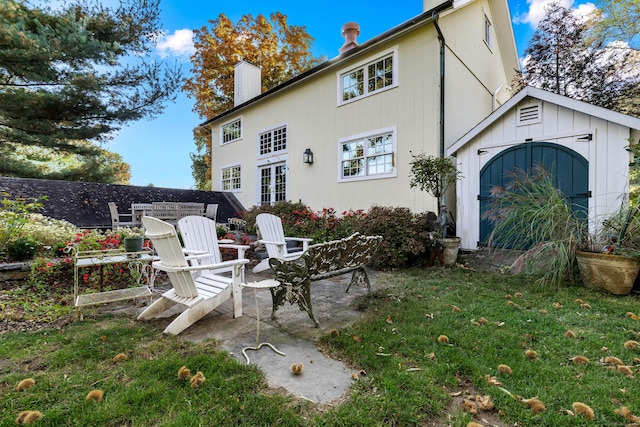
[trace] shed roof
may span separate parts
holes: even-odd
[[[640,130],[640,118],[627,115],[582,101],[530,86],[525,87],[493,112],[449,147],[445,150],[447,156],[455,155],[461,148],[513,108],[525,98],[530,97],[555,104],[563,107],[577,111],[633,129]]]

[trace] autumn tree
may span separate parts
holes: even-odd
[[[609,42],[621,41],[626,43],[628,48],[636,50],[640,50],[640,2],[637,0],[599,0],[595,3],[598,7],[590,24],[593,31],[593,36]]]
[[[268,90],[318,64],[318,59],[314,59],[309,49],[313,40],[306,32],[305,27],[288,25],[286,16],[278,12],[270,15],[269,19],[259,13],[255,18],[251,15],[245,15],[235,24],[222,13],[217,19],[209,21],[210,25],[195,31],[195,53],[191,58],[193,66],[191,78],[187,79],[183,89],[189,96],[195,99],[194,111],[204,119],[213,117],[233,107],[234,81],[234,65],[241,60],[246,60],[262,68],[262,91]],[[197,152],[191,154],[193,175],[196,181],[196,187],[200,189],[211,189],[211,146],[210,133],[198,127],[194,131],[194,136]]]
[[[0,175],[85,180],[91,181],[110,174],[120,174],[115,180],[128,179],[128,168],[120,157],[101,148],[100,144],[110,139],[123,124],[157,115],[163,110],[165,102],[172,99],[182,83],[182,76],[179,68],[165,66],[147,59],[154,48],[154,40],[159,32],[159,0],[122,0],[117,8],[107,8],[93,0],[72,0],[55,9],[49,6],[36,7],[23,0],[1,0],[0,5],[0,152],[4,160],[0,164]],[[58,165],[52,168],[42,167],[46,160]],[[97,169],[98,163],[106,166]]]
[[[628,104],[629,97],[637,100],[638,88],[638,70],[630,66],[628,60],[632,52],[628,50],[609,49],[605,39],[590,37],[590,21],[578,17],[571,10],[561,6],[556,2],[545,7],[546,15],[540,22],[525,51],[525,60],[523,64],[523,81],[527,84],[604,107],[634,115]]]

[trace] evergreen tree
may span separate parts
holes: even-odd
[[[0,153],[5,161],[0,164],[0,176],[30,176],[85,180],[95,180],[97,170],[47,171],[36,166],[44,152],[54,161],[58,158],[76,154],[79,163],[89,168],[100,160],[111,162],[119,159],[96,144],[109,140],[124,123],[159,115],[166,100],[171,100],[182,82],[181,69],[166,67],[147,58],[154,46],[154,41],[159,31],[159,0],[122,0],[117,8],[107,8],[92,0],[74,0],[59,9],[33,6],[23,0],[1,0],[0,5]],[[116,169],[124,170],[126,165],[118,165]]]

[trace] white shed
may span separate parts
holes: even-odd
[[[457,233],[461,238],[461,248],[474,249],[485,244],[492,226],[480,217],[488,200],[491,187],[504,184],[505,173],[516,168],[527,170],[536,164],[541,164],[554,175],[559,188],[575,203],[583,205],[588,211],[591,225],[597,224],[597,219],[619,208],[629,192],[629,165],[631,157],[627,147],[640,141],[640,119],[536,88],[526,87],[515,95],[447,149],[446,154],[454,157],[463,177],[457,184]]]

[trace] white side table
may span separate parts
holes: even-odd
[[[267,289],[274,288],[281,285],[278,281],[272,279],[268,279],[257,282],[252,282],[242,283],[242,286],[253,289],[256,308],[256,320],[257,324],[256,337],[256,343],[255,347],[246,347],[241,351],[249,365],[250,360],[245,350],[259,350],[263,346],[268,346],[275,352],[280,355],[285,356],[286,354],[278,350],[271,344],[267,342],[259,343],[260,325],[259,308],[257,296],[257,289]]]

